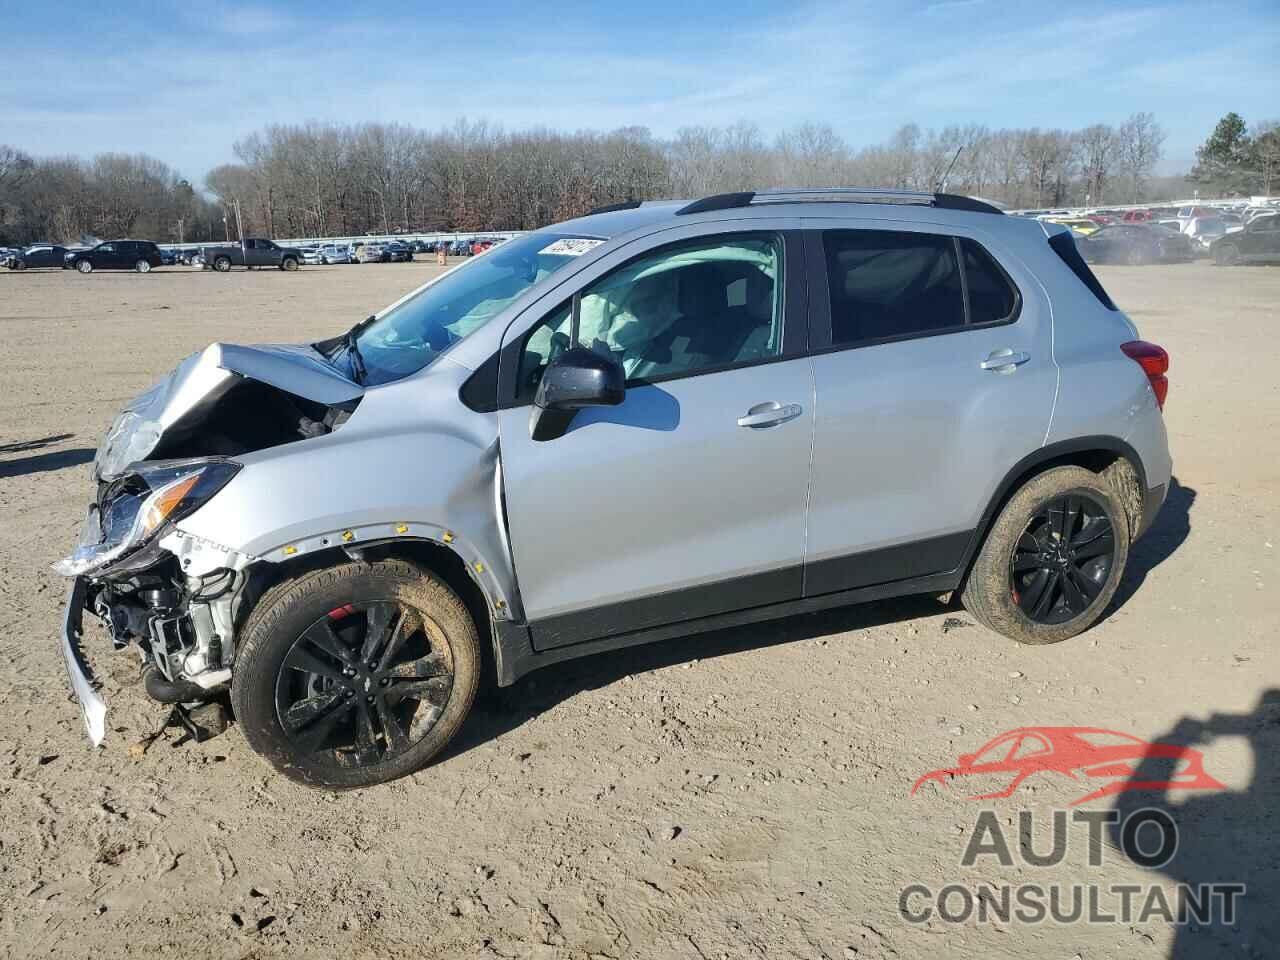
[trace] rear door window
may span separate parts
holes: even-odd
[[[953,239],[939,235],[909,232],[868,230],[846,231],[825,231],[824,242],[831,306],[832,346],[848,346],[922,335],[964,326],[965,310],[959,263]]]

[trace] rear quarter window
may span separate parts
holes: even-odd
[[[1020,295],[1017,288],[990,254],[977,242],[968,238],[961,238],[959,242],[963,258],[964,276],[968,301],[968,321],[969,325],[1009,322],[1016,317],[1020,303]]]

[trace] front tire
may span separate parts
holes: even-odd
[[[285,271],[295,271],[299,269],[298,261],[294,258],[289,257],[283,260],[281,264],[281,269]]]
[[[139,259],[135,264],[134,268],[136,272],[141,273],[139,274],[150,272],[151,266],[149,262],[143,259]]]
[[[1236,265],[1239,261],[1239,250],[1234,244],[1228,243],[1217,245],[1213,251],[1214,260],[1217,265],[1224,266]]]
[[[76,269],[82,274],[89,274],[94,270],[92,262],[88,260],[81,260],[76,263]]]
[[[232,266],[230,258],[224,256],[216,258],[214,262],[214,269],[219,272],[229,272]]]
[[[965,607],[988,628],[1023,644],[1054,644],[1085,631],[1101,617],[1119,585],[1130,547],[1130,523],[1117,489],[1103,476],[1078,466],[1063,466],[1036,475],[1014,494],[993,524],[972,567],[962,595]]]
[[[247,621],[232,683],[232,703],[250,746],[283,774],[303,784],[330,789],[365,787],[404,776],[423,768],[457,733],[475,700],[482,668],[477,630],[464,604],[441,580],[404,561],[384,560],[372,563],[349,563],[312,572],[274,587],[261,598]]]

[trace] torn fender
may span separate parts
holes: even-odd
[[[216,343],[186,358],[168,376],[130,402],[111,424],[94,458],[94,476],[100,480],[119,477],[130,463],[148,458],[166,436],[192,429],[241,378],[256,380],[303,399],[332,406],[361,398],[364,389],[343,375],[309,344],[244,346]]]

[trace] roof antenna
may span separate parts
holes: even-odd
[[[951,162],[943,176],[935,192],[945,192],[950,175],[957,161],[960,154],[964,148],[963,144],[958,147],[954,156]]]

